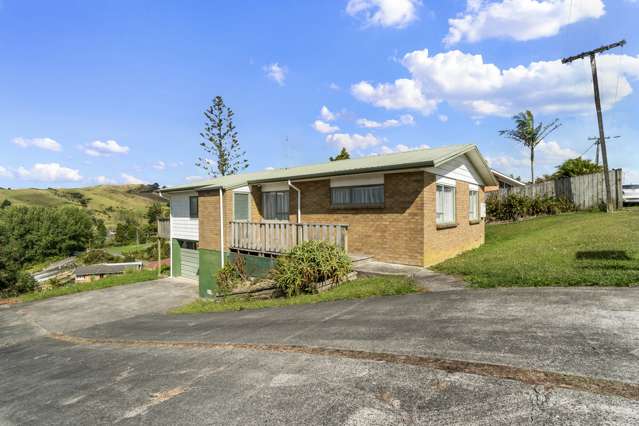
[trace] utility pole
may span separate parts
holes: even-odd
[[[600,138],[598,137],[591,137],[587,139],[590,141],[595,141],[596,149],[596,153],[595,162],[598,166],[599,162],[599,158],[600,142]],[[606,140],[614,139],[618,139],[622,136],[614,136],[612,137],[605,137]]]
[[[613,208],[611,187],[608,164],[606,144],[601,107],[599,88],[596,64],[596,54],[601,53],[614,48],[624,46],[626,43],[625,39],[621,41],[589,51],[581,53],[577,55],[562,59],[562,63],[566,64],[586,57],[590,58],[594,92],[595,103],[597,115],[599,132],[599,145],[601,149],[602,158],[604,170],[604,177],[606,189],[606,197],[607,211],[612,212]]]

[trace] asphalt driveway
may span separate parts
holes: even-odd
[[[163,281],[119,287],[0,309],[0,424],[134,423],[261,424],[297,423],[324,424],[497,423],[627,424],[639,422],[639,289],[578,288],[473,290],[366,299],[264,310],[202,315],[168,316],[165,311],[194,297],[195,287],[191,282]],[[546,374],[540,385],[527,378],[536,371]],[[561,381],[578,379],[587,385],[572,387]],[[615,385],[600,391],[590,384]],[[511,378],[502,371],[515,371]]]

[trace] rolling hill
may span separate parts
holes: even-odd
[[[167,202],[152,192],[158,187],[151,185],[100,185],[90,187],[57,189],[53,188],[41,189],[30,188],[26,189],[0,189],[0,203],[7,198],[14,206],[51,207],[70,205],[86,208],[105,221],[107,227],[112,228],[119,220],[120,214],[127,209],[140,216],[144,215],[148,206],[155,202]]]

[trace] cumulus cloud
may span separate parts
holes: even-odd
[[[352,93],[357,99],[385,109],[412,109],[427,114],[432,113],[440,102],[447,102],[453,106],[470,112],[475,116],[508,116],[525,109],[547,114],[566,113],[588,113],[593,110],[591,70],[578,61],[563,65],[560,60],[534,62],[530,64],[502,69],[494,64],[484,62],[482,55],[473,55],[456,50],[432,55],[425,49],[407,53],[400,62],[411,74],[411,79],[402,78],[392,83],[382,83],[375,86],[365,81],[352,85]],[[599,79],[603,108],[608,109],[633,92],[629,80],[639,78],[639,56],[607,54],[598,56]]]
[[[466,11],[455,18],[449,20],[449,33],[444,39],[444,44],[451,45],[464,41],[473,43],[487,38],[507,38],[524,41],[557,35],[562,27],[587,19],[599,18],[605,14],[604,4],[602,0],[508,0],[494,1],[468,0]]]
[[[336,114],[330,111],[327,106],[323,106],[320,110],[320,116],[323,120],[328,122],[333,121],[337,118]]]
[[[0,166],[0,177],[9,178],[13,178],[14,176],[13,172],[2,166]]]
[[[159,171],[161,171],[165,169],[166,168],[166,164],[164,161],[160,160],[159,160],[152,165],[153,168]]]
[[[349,0],[346,7],[346,13],[351,16],[359,18],[363,20],[365,26],[373,26],[403,28],[418,18],[417,13],[417,8],[420,4],[420,0]]]
[[[96,182],[101,185],[111,184],[115,184],[117,182],[113,179],[111,179],[105,176],[97,176],[95,179]]]
[[[358,149],[363,149],[373,147],[379,145],[382,141],[374,135],[370,133],[364,135],[358,134],[337,133],[328,135],[327,134],[326,141],[332,143],[342,148],[346,148],[349,152]]]
[[[114,140],[108,140],[104,142],[102,141],[96,140],[87,145],[82,147],[83,151],[88,155],[96,157],[103,156],[108,156],[114,154],[127,154],[131,148],[121,145]]]
[[[121,173],[121,177],[123,180],[125,184],[146,184],[147,182],[141,179],[131,175],[125,173]]]
[[[374,86],[366,81],[362,81],[351,86],[351,92],[357,99],[385,109],[413,109],[421,112],[426,115],[431,113],[437,106],[437,100],[428,100],[423,96],[421,85],[416,80],[406,79],[399,79],[392,83],[385,83]]]
[[[193,176],[189,176],[185,177],[185,180],[189,182],[195,182],[200,181],[206,179],[206,177],[204,177],[195,175]]]
[[[416,147],[412,147],[402,144],[398,144],[393,147],[391,147],[384,145],[380,147],[380,153],[384,154],[388,154],[398,152],[405,152],[414,150],[419,149],[427,149],[431,147],[427,144],[423,144]]]
[[[31,147],[35,147],[46,150],[55,151],[61,151],[61,146],[58,142],[53,139],[47,137],[43,138],[29,138],[17,137],[12,140],[14,144],[23,148]]]
[[[336,83],[335,82],[331,82],[328,87],[330,87],[328,88],[335,91],[339,91],[340,90],[340,86]]]
[[[409,114],[404,114],[399,117],[399,119],[390,119],[382,121],[382,122],[371,120],[364,118],[358,119],[356,122],[358,126],[365,128],[383,128],[396,127],[415,124],[415,120],[413,116]]]
[[[29,169],[23,167],[19,167],[17,173],[19,177],[25,180],[30,180],[46,182],[80,181],[82,178],[78,170],[62,166],[58,163],[37,163]]]
[[[340,130],[338,126],[334,126],[329,123],[325,122],[321,120],[317,120],[313,123],[312,127],[317,131],[321,133],[333,133]]]
[[[283,86],[285,82],[286,76],[288,72],[287,67],[281,66],[277,63],[273,63],[262,67],[268,78],[274,81],[281,86]]]
[[[576,158],[581,154],[571,148],[563,146],[557,141],[543,141],[535,148],[535,174],[539,176],[544,173],[550,173],[554,172],[555,168],[566,160]],[[519,155],[515,156],[504,154],[500,154],[493,156],[485,156],[486,160],[491,167],[508,174],[511,173],[517,175],[529,177],[530,169],[530,153],[528,149],[520,146]]]

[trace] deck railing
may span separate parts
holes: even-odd
[[[326,241],[348,251],[348,225],[340,224],[300,223],[277,222],[253,222],[231,221],[231,249],[251,251],[262,253],[277,254],[284,253],[304,241],[315,240]]]
[[[157,222],[158,229],[157,234],[158,238],[165,239],[170,239],[170,223],[169,219],[159,219]]]

